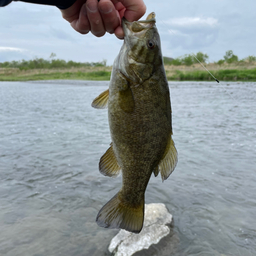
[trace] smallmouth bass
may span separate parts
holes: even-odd
[[[125,19],[121,20],[125,35],[123,46],[114,62],[111,76],[109,89],[102,93],[93,101],[92,106],[96,108],[103,108],[108,107],[108,117],[112,142],[109,148],[101,158],[99,164],[99,170],[105,176],[116,177],[122,169],[122,188],[113,198],[102,207],[97,216],[96,221],[99,226],[107,228],[119,228],[139,234],[143,226],[144,216],[144,196],[146,188],[152,173],[156,176],[160,173],[163,181],[172,173],[177,163],[177,152],[172,137],[172,119],[170,97],[168,84],[164,68],[159,35],[156,27],[155,13],[150,13],[146,20],[129,22]]]

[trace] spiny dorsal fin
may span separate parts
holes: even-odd
[[[168,144],[166,148],[164,156],[159,165],[159,170],[161,174],[162,180],[163,181],[167,179],[174,170],[176,166],[178,159],[178,154],[171,136]]]
[[[93,107],[98,109],[102,109],[107,108],[109,96],[109,90],[106,90],[93,100],[93,101],[91,105]]]
[[[101,158],[99,164],[99,169],[102,174],[106,176],[112,177],[116,177],[120,172],[120,168],[121,169],[118,163],[115,155],[113,149],[112,142],[111,145],[105,153]]]

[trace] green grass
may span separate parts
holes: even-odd
[[[21,75],[19,74],[12,74],[8,75],[4,74],[0,74],[0,81],[24,81],[43,80],[55,80],[59,79],[76,80],[101,80],[101,81],[110,79],[111,72],[107,71],[103,71],[83,72],[79,71],[77,72],[60,72],[50,73],[30,74]]]
[[[0,62],[0,81],[21,81],[44,80],[70,79],[75,80],[97,80],[101,81],[110,79],[111,73],[111,67],[106,66],[106,60],[99,62],[85,62],[83,63],[71,61],[67,61],[60,59],[56,59],[56,54],[52,53],[48,59],[37,58],[30,60],[26,60],[6,62]],[[245,59],[239,60],[237,56],[233,54],[233,50],[228,50],[222,60],[215,63],[204,64],[216,78],[221,81],[256,81],[256,56],[249,56]],[[198,61],[199,60],[203,63],[207,62],[208,55],[201,52],[196,53],[198,54],[187,54],[176,59],[165,57],[163,57],[168,80],[173,81],[213,81],[213,79],[209,73],[202,68]]]
[[[36,72],[24,71],[12,71],[14,72],[0,74],[0,81],[22,81],[45,80],[91,80],[106,81],[110,80],[111,73],[110,71],[98,70],[86,72],[80,71],[69,71],[63,72],[60,71],[52,72],[41,70],[40,73]],[[256,68],[252,69],[232,69],[214,70],[210,71],[218,80],[223,81],[256,81]],[[167,70],[167,79],[170,81],[214,81],[210,74],[204,70],[188,70],[186,71],[176,70],[171,73]]]
[[[228,69],[224,70],[220,70],[210,71],[218,80],[227,81],[256,81],[256,69],[246,69],[242,70],[232,69]],[[171,75],[167,75],[167,79],[171,81],[212,81],[213,79],[209,73],[205,71],[197,71],[199,70],[191,71],[185,71],[175,70],[175,74]]]

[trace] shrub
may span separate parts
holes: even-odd
[[[246,58],[251,64],[251,62],[255,62],[256,61],[256,57],[254,56],[249,56]]]
[[[34,58],[36,59],[26,61],[26,60],[17,61],[7,62],[0,63],[0,67],[3,68],[19,68],[20,70],[37,69],[42,69],[61,68],[82,67],[95,67],[106,66],[106,60],[104,60],[100,62],[93,62],[91,63],[87,62],[83,63],[71,61],[66,62],[65,60],[57,59],[46,60],[42,58]]]
[[[196,59],[195,58],[194,63],[197,63],[197,59],[198,60],[203,63],[206,63],[207,59],[208,61],[209,56],[206,54],[201,53],[203,52],[199,52],[195,55]]]
[[[225,62],[230,63],[228,64],[233,63],[238,61],[238,56],[234,55],[232,50],[226,51],[226,54],[224,56],[224,58]]]
[[[225,62],[226,61],[222,59],[218,61],[217,64],[220,65],[224,64]]]

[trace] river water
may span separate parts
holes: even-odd
[[[95,221],[98,210],[121,188],[121,176],[115,179],[102,176],[98,170],[98,160],[111,143],[107,118],[107,110],[96,110],[91,107],[92,100],[108,87],[108,82],[72,81],[47,81],[45,82],[0,82],[0,255],[11,256],[56,256],[109,255],[107,248],[111,239],[118,231],[98,227]],[[173,136],[179,155],[179,162],[173,174],[163,184],[160,177],[151,177],[146,193],[146,203],[165,203],[174,218],[172,233],[159,244],[150,248],[150,253],[143,252],[137,255],[217,255],[252,256],[256,255],[256,117],[256,83],[170,82],[173,116]]]

